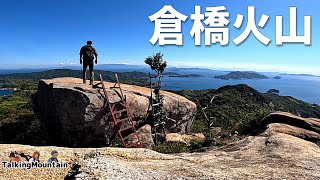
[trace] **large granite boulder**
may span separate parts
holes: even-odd
[[[82,80],[77,78],[58,78],[40,81],[38,87],[35,104],[39,112],[40,118],[44,125],[48,133],[48,143],[51,145],[73,147],[98,147],[105,146],[108,142],[108,140],[113,138],[115,134],[113,122],[103,96],[103,92],[101,88],[92,88],[91,86],[82,84]],[[183,97],[170,92],[162,91],[164,99],[164,111],[167,117],[176,120],[176,123],[169,119],[166,123],[165,129],[168,133],[173,132],[185,133],[189,132],[196,113],[196,104]],[[132,115],[133,119],[139,123],[142,117],[146,115],[149,104],[150,89],[138,86],[122,84],[122,88]],[[107,90],[111,101],[115,102],[121,100],[116,91],[108,88]],[[114,83],[105,83],[107,87],[112,87]]]
[[[144,148],[152,149],[154,146],[155,145],[153,139],[151,128],[151,126],[147,124],[138,129],[137,132]],[[130,144],[134,144],[138,143],[138,139],[136,135],[132,134],[130,134],[128,140],[127,138],[126,143]]]
[[[263,123],[266,127],[266,131],[263,133],[266,134],[283,133],[298,137],[315,143],[320,143],[320,119],[312,118],[304,118],[293,115],[289,113],[283,112],[275,112],[270,114],[262,120],[262,125]]]

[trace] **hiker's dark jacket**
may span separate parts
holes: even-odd
[[[93,46],[89,45],[86,45],[82,47],[80,51],[80,56],[83,57],[84,62],[85,61],[90,61],[94,60],[94,58],[98,56],[98,55],[95,48]]]

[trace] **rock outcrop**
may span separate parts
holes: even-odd
[[[206,152],[196,153],[185,153],[172,155],[159,153],[146,149],[126,149],[116,148],[80,149],[49,147],[36,147],[17,145],[0,145],[0,159],[3,161],[9,161],[8,155],[12,150],[18,153],[31,154],[36,150],[40,152],[40,161],[45,162],[50,156],[51,150],[58,150],[59,154],[59,161],[64,162],[80,164],[82,173],[77,175],[77,179],[160,179],[267,179],[320,179],[320,148],[315,144],[305,140],[289,135],[281,133],[273,133],[272,135],[256,136],[251,136],[239,141],[220,148],[212,148]],[[66,175],[69,169],[34,169],[30,170],[20,169],[4,169],[0,165],[0,177],[7,179],[63,179]]]
[[[148,148],[150,149],[155,146],[153,139],[152,133],[151,130],[151,126],[147,124],[138,129],[137,132],[142,143],[144,148]],[[131,144],[139,143],[138,142],[137,136],[131,134],[126,142],[126,143]]]
[[[289,113],[283,112],[276,112],[272,113],[262,120],[262,124],[266,125],[267,130],[264,132],[269,134],[276,133],[284,133],[298,137],[315,143],[320,143],[320,121],[319,119],[311,118],[304,118],[293,115]]]
[[[109,139],[115,135],[112,118],[111,118],[103,97],[103,93],[101,88],[92,88],[91,86],[82,84],[82,80],[77,78],[57,78],[48,80],[41,80],[38,86],[38,90],[35,103],[38,108],[40,118],[48,132],[48,143],[52,145],[72,147],[98,147],[105,146]],[[183,97],[166,91],[162,91],[164,98],[164,111],[167,117],[176,120],[175,123],[171,121],[166,122],[165,130],[168,132],[176,132],[185,133],[189,131],[196,113],[196,104]],[[135,121],[139,121],[141,117],[146,115],[149,103],[150,89],[132,85],[122,84],[122,88],[126,97],[129,108],[132,116]],[[119,96],[113,89],[107,89],[111,101],[115,102],[120,100]],[[112,87],[114,83],[106,83],[106,87]]]

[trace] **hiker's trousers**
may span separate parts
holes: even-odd
[[[85,81],[87,77],[86,74],[88,66],[89,66],[90,76],[90,82],[93,82],[94,80],[94,73],[93,69],[94,65],[94,60],[84,60],[83,63],[83,81]]]

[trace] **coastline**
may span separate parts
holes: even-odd
[[[17,91],[19,89],[17,88],[0,88],[0,91]]]

